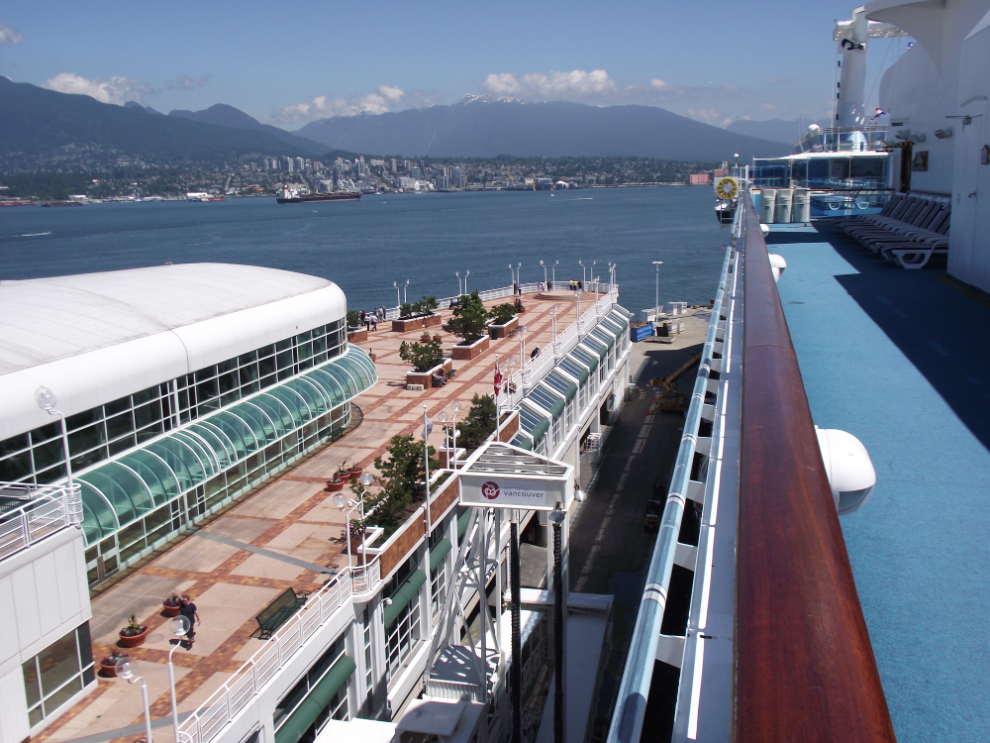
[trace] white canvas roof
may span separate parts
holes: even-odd
[[[44,384],[56,393],[59,411],[70,415],[343,317],[347,301],[338,286],[325,279],[275,269],[227,264],[184,264],[0,283],[0,439],[52,422],[52,418],[35,406],[34,391]]]

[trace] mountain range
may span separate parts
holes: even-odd
[[[751,137],[690,119],[656,107],[634,105],[599,107],[562,101],[534,103],[470,96],[458,104],[406,110],[402,112],[327,118],[309,123],[296,133],[334,149],[363,152],[443,157],[543,156],[547,157],[634,156],[660,159],[712,162],[731,158],[735,152],[747,160],[754,155],[774,156],[789,151],[778,142]]]
[[[775,156],[789,150],[781,143],[715,127],[655,107],[639,106],[596,107],[570,102],[524,103],[512,100],[469,97],[458,104],[380,114],[329,118],[311,122],[295,133],[264,124],[232,106],[218,104],[202,111],[173,110],[167,115],[133,102],[123,106],[101,103],[86,95],[66,94],[0,77],[0,168],[8,172],[57,166],[63,170],[119,163],[122,156],[160,165],[210,161],[219,163],[247,155],[278,155],[327,157],[332,150],[373,155],[456,157],[532,156],[543,157],[625,156],[712,163],[738,155],[746,161],[753,155]]]

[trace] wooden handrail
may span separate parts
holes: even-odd
[[[755,211],[747,208],[744,256],[745,318],[742,395],[741,468],[738,527],[733,723],[736,743],[791,741],[854,742],[896,741],[818,442],[798,363],[769,263],[768,254]]]

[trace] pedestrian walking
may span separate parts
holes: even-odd
[[[181,595],[180,615],[186,618],[188,625],[188,629],[186,633],[186,641],[189,647],[192,646],[196,632],[195,627],[201,624],[196,605],[191,600],[190,596],[186,595]]]

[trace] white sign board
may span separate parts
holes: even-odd
[[[459,479],[461,504],[472,506],[552,511],[559,501],[567,508],[574,493],[570,467],[565,477],[552,477],[482,474],[460,474]]]

